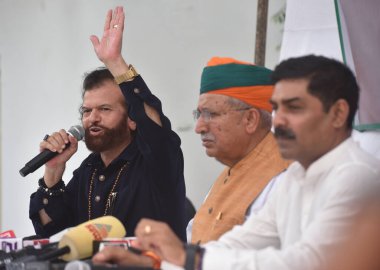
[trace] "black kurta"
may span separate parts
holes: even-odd
[[[131,144],[105,169],[99,154],[91,153],[74,172],[73,177],[67,185],[65,192],[54,196],[50,196],[39,190],[31,195],[29,214],[37,234],[45,237],[56,233],[68,227],[77,225],[88,220],[89,214],[89,203],[91,209],[90,213],[91,219],[104,215],[106,208],[106,202],[111,190],[120,171],[120,176],[114,189],[114,200],[107,209],[107,213],[116,217],[124,224],[128,236],[133,236],[135,228],[139,220],[144,217],[167,222],[180,238],[185,241],[185,186],[183,172],[183,156],[180,146],[181,141],[177,134],[171,130],[170,120],[163,114],[160,100],[151,93],[142,78],[138,76],[133,81],[120,84],[120,88],[125,97],[128,108],[129,117],[137,123],[137,130]],[[143,106],[144,102],[157,110],[160,116],[162,127],[153,122],[146,114]],[[53,221],[42,227],[38,213],[43,207]],[[91,185],[91,199],[89,195]],[[100,177],[105,181],[99,181]]]

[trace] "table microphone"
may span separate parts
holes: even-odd
[[[87,258],[93,255],[93,240],[101,240],[108,237],[125,237],[126,231],[122,223],[116,218],[112,216],[104,216],[99,218],[88,221],[77,226],[71,229],[66,233],[63,236],[58,245],[58,249],[52,252],[47,253],[37,257],[38,260],[50,260],[59,257],[66,261],[78,260]]]

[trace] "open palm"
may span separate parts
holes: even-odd
[[[123,34],[124,24],[125,15],[122,7],[116,7],[113,11],[109,10],[107,13],[104,29],[103,35],[100,41],[97,36],[93,35],[90,38],[93,45],[98,58],[101,61],[107,65],[107,63],[112,62],[121,58],[122,38]]]

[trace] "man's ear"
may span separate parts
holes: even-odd
[[[246,118],[247,122],[246,127],[247,132],[251,134],[255,132],[257,129],[259,125],[260,119],[260,114],[259,110],[255,109],[256,108],[252,108],[247,111]]]
[[[332,116],[332,123],[333,127],[337,128],[341,128],[342,127],[347,126],[347,120],[349,112],[349,106],[346,100],[342,99],[339,99],[334,103],[330,109],[330,112]]]
[[[136,122],[132,120],[128,117],[127,120],[127,124],[130,130],[134,130],[132,131],[136,130],[137,124],[136,126]]]

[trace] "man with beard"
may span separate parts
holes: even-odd
[[[39,181],[39,189],[31,195],[30,206],[30,216],[37,234],[46,237],[56,233],[64,229],[104,215],[114,215],[124,224],[128,236],[132,236],[136,225],[141,218],[146,217],[167,222],[180,238],[185,240],[185,187],[183,173],[183,156],[180,147],[180,138],[171,129],[170,121],[162,112],[160,100],[152,94],[141,77],[131,65],[127,65],[120,53],[124,23],[124,13],[122,8],[118,6],[113,13],[109,10],[103,36],[100,41],[95,35],[91,37],[97,57],[108,67],[95,70],[86,75],[83,84],[83,102],[80,109],[83,128],[85,129],[85,142],[88,149],[92,152],[73,173],[73,177],[66,186],[62,179],[66,163],[77,150],[78,144],[77,140],[62,130],[45,137],[40,146],[41,150],[48,149],[60,154],[46,163],[44,176]]]
[[[271,270],[275,269],[292,270],[319,270],[326,269],[333,258],[351,236],[353,223],[367,206],[368,196],[378,195],[380,191],[380,177],[379,162],[359,147],[351,138],[352,124],[358,104],[359,90],[355,77],[348,67],[338,61],[320,56],[311,55],[285,60],[276,67],[272,76],[275,86],[271,101],[275,113],[273,122],[275,129],[275,135],[281,154],[285,158],[294,160],[259,213],[251,215],[243,225],[238,225],[215,241],[209,242],[203,246],[185,245],[172,233],[166,224],[144,218],[138,225],[135,233],[140,249],[153,251],[166,262],[161,264],[161,269],[173,269],[173,265],[183,267],[187,270],[204,269],[250,269]],[[109,261],[123,265],[153,265],[149,258],[116,248],[108,248],[94,256],[93,261],[100,264]],[[361,252],[349,252],[349,256],[361,256]],[[370,214],[379,215],[375,210]]]

